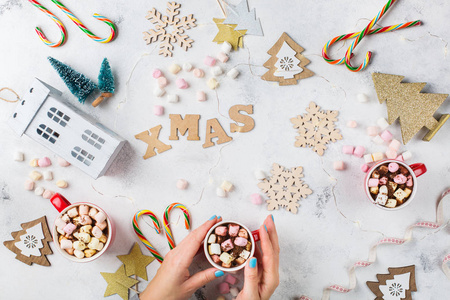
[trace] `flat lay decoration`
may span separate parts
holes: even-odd
[[[377,274],[377,282],[368,281],[367,285],[373,293],[377,296],[374,300],[412,300],[412,292],[417,291],[416,283],[415,278],[415,267],[413,264],[412,266],[393,268],[388,268],[389,274]]]
[[[144,156],[142,158],[147,159],[156,155],[155,148],[158,152],[158,154],[160,154],[173,148],[171,147],[173,146],[165,144],[158,139],[162,127],[163,126],[159,125],[135,135],[136,139],[140,140],[148,145]]]
[[[192,47],[193,40],[187,35],[182,35],[186,31],[196,26],[196,20],[191,13],[190,15],[183,17],[177,17],[180,13],[179,9],[182,5],[175,2],[168,2],[166,11],[167,15],[163,15],[154,8],[148,12],[146,18],[153,24],[155,24],[155,30],[153,29],[143,32],[145,42],[148,44],[159,41],[159,54],[165,56],[165,57],[173,55],[172,51],[174,48],[173,44],[176,44],[185,51]]]
[[[309,107],[306,109],[307,113],[290,119],[294,126],[294,127],[299,135],[296,138],[295,147],[311,147],[320,156],[322,156],[327,148],[327,144],[343,139],[339,129],[335,129],[335,124],[338,120],[338,111],[322,111],[314,102],[310,102]]]
[[[279,86],[292,85],[297,84],[299,80],[313,76],[315,74],[305,67],[311,62],[306,57],[301,54],[305,49],[296,43],[288,34],[284,32],[275,44],[267,53],[272,57],[263,64],[268,70],[261,78],[267,81],[272,81],[279,82]]]
[[[157,235],[161,234],[161,228],[162,228],[156,214],[149,210],[139,210],[134,216],[132,220],[132,225],[136,235],[137,235],[139,239],[155,258],[158,262],[162,263],[163,261],[163,257],[156,249],[147,239],[144,235],[139,226],[138,222],[140,217],[144,216],[148,216],[150,217],[152,221]]]
[[[92,104],[92,106],[97,107],[105,98],[109,98],[110,97],[114,94],[115,90],[115,85],[114,78],[109,62],[107,58],[104,58],[104,59],[101,66],[98,77],[98,88],[102,93]]]
[[[238,26],[235,24],[222,24],[226,19],[213,18],[213,20],[219,30],[216,36],[214,37],[213,42],[220,44],[226,41],[230,43],[235,51],[239,48],[243,48],[243,36],[246,34],[247,30],[234,30]]]
[[[34,263],[44,266],[51,266],[46,256],[53,253],[48,243],[52,241],[52,237],[47,224],[46,216],[44,216],[35,220],[21,224],[22,230],[16,231],[11,233],[13,240],[3,242],[7,248],[16,254],[16,259],[26,264],[30,265]]]
[[[43,31],[38,27],[34,28],[38,36],[41,40],[43,42],[48,46],[54,48],[54,47],[58,47],[62,45],[66,42],[67,38],[67,32],[65,27],[63,23],[51,12],[45,7],[35,0],[30,0],[28,1],[53,20],[58,27],[60,31],[61,36],[58,42],[52,42],[47,39]]]
[[[246,30],[246,34],[251,35],[263,36],[263,32],[259,18],[256,18],[256,12],[254,8],[249,12],[247,0],[243,0],[236,5],[228,4],[226,1],[227,13],[226,18],[223,24],[236,24],[235,31]]]
[[[442,115],[439,120],[436,120],[433,115],[446,99],[449,95],[447,94],[421,93],[421,90],[425,87],[426,83],[402,83],[404,76],[377,73],[373,73],[372,77],[380,104],[386,102],[388,114],[388,123],[392,125],[398,118],[401,128],[403,143],[407,144],[412,138],[422,127],[426,127],[429,131],[422,139],[429,142],[448,119],[450,115],[446,114]]]
[[[107,288],[104,294],[104,298],[114,294],[118,294],[123,300],[128,300],[129,294],[129,290],[132,286],[136,285],[139,281],[135,279],[128,277],[125,270],[125,265],[121,265],[118,270],[114,273],[99,272],[107,283]]]
[[[155,260],[155,258],[142,254],[141,250],[138,243],[134,243],[134,244],[128,255],[118,255],[117,258],[124,264],[125,268],[125,272],[127,276],[135,275],[147,281],[148,279],[146,268],[149,264]]]
[[[312,193],[312,190],[304,183],[302,179],[304,176],[302,167],[291,168],[290,170],[286,169],[278,164],[274,163],[272,167],[270,179],[264,179],[257,185],[270,199],[265,201],[268,203],[267,209],[270,211],[281,207],[286,209],[286,210],[295,214],[297,212],[301,198],[305,198]]]

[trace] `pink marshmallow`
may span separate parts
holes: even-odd
[[[368,182],[368,186],[371,187],[377,187],[379,183],[379,179],[374,178],[370,178]]]
[[[232,237],[234,237],[238,235],[240,227],[239,225],[231,224],[229,226],[229,235]]]
[[[255,193],[250,196],[251,200],[252,203],[256,205],[259,205],[263,203],[263,200],[261,195],[257,193]]]
[[[230,285],[234,285],[237,281],[237,279],[233,276],[229,274],[226,275],[228,276],[226,276],[224,281],[230,284]]]
[[[393,162],[394,163],[390,163],[388,166],[389,172],[393,173],[397,171],[399,169],[399,165],[398,164]]]
[[[79,221],[81,225],[91,225],[92,223],[92,219],[87,215],[81,215],[80,217],[80,221]]]
[[[211,67],[215,65],[216,63],[216,59],[210,56],[206,56],[204,60],[204,64],[205,64]]]
[[[376,136],[378,133],[378,127],[374,126],[371,126],[367,127],[367,134],[370,136]]]
[[[345,168],[345,163],[342,161],[337,161],[333,162],[333,168],[336,170],[344,170]]]
[[[38,166],[41,167],[47,167],[52,165],[51,160],[47,157],[43,157],[38,160]]]
[[[58,158],[58,164],[62,167],[67,167],[71,165],[70,163],[63,159],[59,157]]]
[[[157,81],[158,81],[158,84],[160,88],[163,88],[167,86],[168,84],[169,83],[167,78],[163,77],[159,77]]]
[[[163,75],[161,70],[157,69],[154,69],[152,73],[153,78],[157,79],[158,78],[162,76]]]
[[[385,152],[387,158],[390,159],[395,159],[397,156],[397,152],[394,150],[389,148],[386,152],[386,154]]]
[[[164,113],[164,107],[160,105],[154,105],[153,107],[153,111],[154,115],[159,116],[163,115]]]
[[[223,282],[218,285],[218,289],[220,294],[228,294],[230,291],[230,287],[228,283],[227,282]]]
[[[211,257],[214,262],[214,263],[219,264],[220,264],[221,260],[220,262],[220,257],[217,255],[215,254],[211,256]]]
[[[229,56],[223,52],[219,52],[217,56],[217,59],[221,61],[222,63],[226,63],[229,59]]]
[[[354,151],[353,154],[354,155],[360,158],[364,156],[366,150],[365,147],[361,146],[357,146]]]
[[[92,232],[91,232],[93,236],[99,239],[103,234],[102,230],[99,227],[95,226],[92,228]]]
[[[396,157],[396,160],[404,162],[403,156],[401,155],[400,155]]]
[[[399,174],[394,177],[394,182],[398,184],[403,184],[407,182],[407,180],[406,176],[402,174]]]
[[[195,68],[193,71],[194,76],[198,78],[203,78],[205,74],[203,70],[198,68]]]
[[[395,139],[394,139],[390,142],[389,147],[389,148],[394,150],[397,151],[398,151],[401,145],[401,142]]]
[[[89,211],[89,206],[85,205],[80,205],[79,207],[79,211],[80,215],[88,215]]]
[[[345,154],[353,154],[354,152],[354,147],[350,145],[345,145],[344,147],[343,145],[342,152]]]
[[[183,78],[179,78],[176,80],[176,84],[179,89],[187,89],[189,86],[187,82]]]
[[[232,239],[229,239],[221,243],[221,247],[222,251],[226,252],[234,248],[234,246],[231,240]]]
[[[411,175],[408,175],[407,178],[406,186],[408,187],[412,187],[413,185],[413,180]]]
[[[392,133],[387,130],[384,130],[380,135],[383,140],[387,142],[390,142],[391,141],[393,137]]]
[[[247,239],[240,237],[236,237],[234,241],[234,244],[237,246],[245,247],[247,245],[248,241]]]
[[[388,181],[388,178],[384,176],[383,178],[382,176],[379,180],[379,185],[386,185]]]
[[[346,125],[348,126],[346,127],[352,128],[356,128],[357,126],[357,122],[353,120],[349,120],[351,121],[348,121]]]
[[[208,100],[206,98],[206,93],[203,91],[197,91],[196,96],[197,96],[197,100],[201,102]]]
[[[98,212],[94,217],[94,218],[96,221],[96,222],[100,223],[106,220],[106,214],[102,212]]]
[[[228,230],[226,226],[219,226],[215,228],[215,234],[221,236],[226,236]]]
[[[365,173],[371,168],[366,164],[362,164],[364,165],[361,165],[361,170]]]
[[[63,229],[63,231],[67,233],[69,235],[73,233],[73,231],[78,227],[72,223],[68,223]]]
[[[107,223],[105,220],[104,222],[96,223],[97,228],[98,226],[102,231],[107,227]]]

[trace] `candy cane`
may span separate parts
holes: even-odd
[[[450,268],[447,263],[450,262],[450,253],[444,258],[442,266],[443,271],[447,277],[449,280],[450,278]]]
[[[105,17],[98,14],[94,14],[93,17],[107,24],[110,28],[111,32],[108,38],[101,38],[95,35],[77,18],[76,17],[69,9],[60,2],[57,0],[50,0],[54,3],[87,35],[92,39],[95,41],[102,43],[107,43],[111,41],[115,38],[116,34],[116,27],[114,23],[109,19]]]
[[[28,1],[41,11],[43,12],[55,22],[59,28],[61,33],[61,37],[59,41],[57,43],[53,43],[48,40],[42,30],[38,27],[34,28],[39,37],[47,46],[52,47],[58,47],[64,44],[66,40],[66,36],[67,34],[66,29],[62,22],[52,13],[45,7],[35,0],[30,0]]]
[[[148,215],[152,220],[156,230],[157,234],[161,234],[161,227],[158,219],[154,213],[148,210],[139,210],[134,216],[132,222],[133,227],[136,234],[145,246],[157,260],[161,263],[163,262],[163,258],[160,254],[150,243],[145,237],[139,227],[138,222],[139,217],[144,215]]]
[[[169,215],[172,209],[177,208],[181,209],[183,211],[185,220],[185,226],[188,231],[190,228],[190,214],[186,207],[183,204],[179,203],[172,203],[166,208],[163,219],[165,234],[169,244],[170,249],[176,248],[175,247],[175,242],[170,228],[169,219]]]
[[[343,64],[345,61],[345,57],[335,60],[329,57],[328,52],[329,48],[334,44],[342,40],[345,40],[353,38],[361,34],[361,32],[354,32],[346,34],[337,36],[327,42],[323,48],[322,52],[322,56],[324,60],[330,64]],[[415,20],[417,21],[413,21],[384,27],[370,30],[367,35],[371,35],[381,33],[389,32],[398,30],[411,27],[418,26],[422,24],[420,20]]]

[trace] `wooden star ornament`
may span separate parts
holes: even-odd
[[[118,294],[123,300],[128,300],[129,291],[128,291],[131,287],[139,282],[137,279],[129,278],[126,274],[125,269],[125,265],[123,265],[114,273],[108,273],[102,272],[100,273],[107,282],[108,284],[107,288],[105,292],[104,297],[106,297],[114,294]]]
[[[125,268],[126,276],[136,275],[146,281],[148,281],[147,271],[146,268],[149,264],[155,260],[155,258],[150,256],[143,255],[140,248],[138,243],[135,243],[132,248],[128,255],[120,255],[116,257],[123,262]]]

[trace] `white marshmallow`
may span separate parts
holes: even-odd
[[[221,47],[221,49],[224,53],[228,54],[230,53],[232,49],[232,45],[227,41],[224,41]]]
[[[165,90],[161,88],[158,86],[156,87],[155,87],[153,91],[153,95],[157,97],[161,97],[165,94]]]
[[[188,63],[184,63],[183,66],[183,70],[187,72],[190,72],[193,68],[192,64],[191,64],[187,62]]]
[[[60,248],[64,250],[65,249],[72,249],[72,241],[67,239],[62,239],[60,243]]]
[[[24,161],[24,153],[20,152],[15,152],[14,155],[14,160],[17,161]]]
[[[370,163],[374,161],[373,156],[372,158],[372,154],[368,154],[364,155],[365,164],[366,163]]]
[[[261,170],[255,170],[254,173],[255,178],[258,180],[262,180],[266,178],[266,174]]]
[[[24,184],[24,188],[27,190],[31,191],[34,190],[35,183],[31,179],[27,179]]]
[[[243,249],[239,256],[245,259],[248,259],[250,255],[250,252],[244,249],[244,251]]]
[[[357,93],[357,100],[362,103],[368,102],[369,100],[369,99],[367,95],[363,93],[359,93],[358,95]]]
[[[95,238],[94,236],[90,241],[88,245],[88,248],[91,249],[97,250],[99,246],[100,242],[99,243],[99,239]]]
[[[216,242],[216,236],[215,234],[211,234],[208,238],[207,244],[208,243],[209,244],[212,244]]]
[[[169,72],[173,73],[171,74],[176,74],[181,71],[181,67],[177,64],[172,64],[169,68]]]
[[[171,103],[175,103],[179,102],[179,98],[178,95],[174,94],[168,94],[167,97],[168,102]]]
[[[411,158],[412,157],[412,153],[410,151],[406,151],[402,153],[402,156],[405,161]]]
[[[377,124],[381,129],[382,131],[389,127],[389,123],[387,122],[385,118],[380,118],[377,120]]]
[[[35,195],[40,196],[44,193],[45,189],[42,187],[36,187],[36,189],[34,191]]]
[[[80,232],[78,236],[78,239],[82,242],[86,244],[87,244],[91,241],[91,237],[89,233],[84,232]]]
[[[66,188],[68,187],[68,183],[64,180],[60,180],[56,182],[56,186],[58,186],[60,188]]]
[[[221,67],[219,66],[215,66],[211,68],[211,74],[214,76],[218,76],[223,74],[223,71]]]
[[[76,257],[80,259],[84,258],[85,255],[83,251],[79,250],[76,250],[75,248],[74,254]]]
[[[372,140],[374,143],[382,145],[380,144],[384,144],[384,140],[379,136],[381,135],[376,135]]]
[[[211,255],[215,254],[220,255],[221,253],[221,249],[220,244],[214,243],[215,244],[211,244],[209,250]]]
[[[233,79],[235,79],[240,73],[236,68],[232,68],[232,69],[228,71],[227,76]]]
[[[86,246],[84,242],[80,241],[75,241],[73,244],[73,249],[82,251],[83,250],[87,247]]]
[[[44,171],[43,174],[44,180],[50,181],[53,180],[53,175],[52,171]]]
[[[103,249],[104,245],[104,243],[100,242],[99,241],[98,247],[96,249],[97,251],[101,251]]]
[[[226,192],[221,188],[219,186],[216,190],[216,194],[218,197],[222,197],[223,198],[227,196]]]
[[[230,293],[233,297],[237,297],[239,293],[239,289],[236,287],[231,287],[230,289]]]

